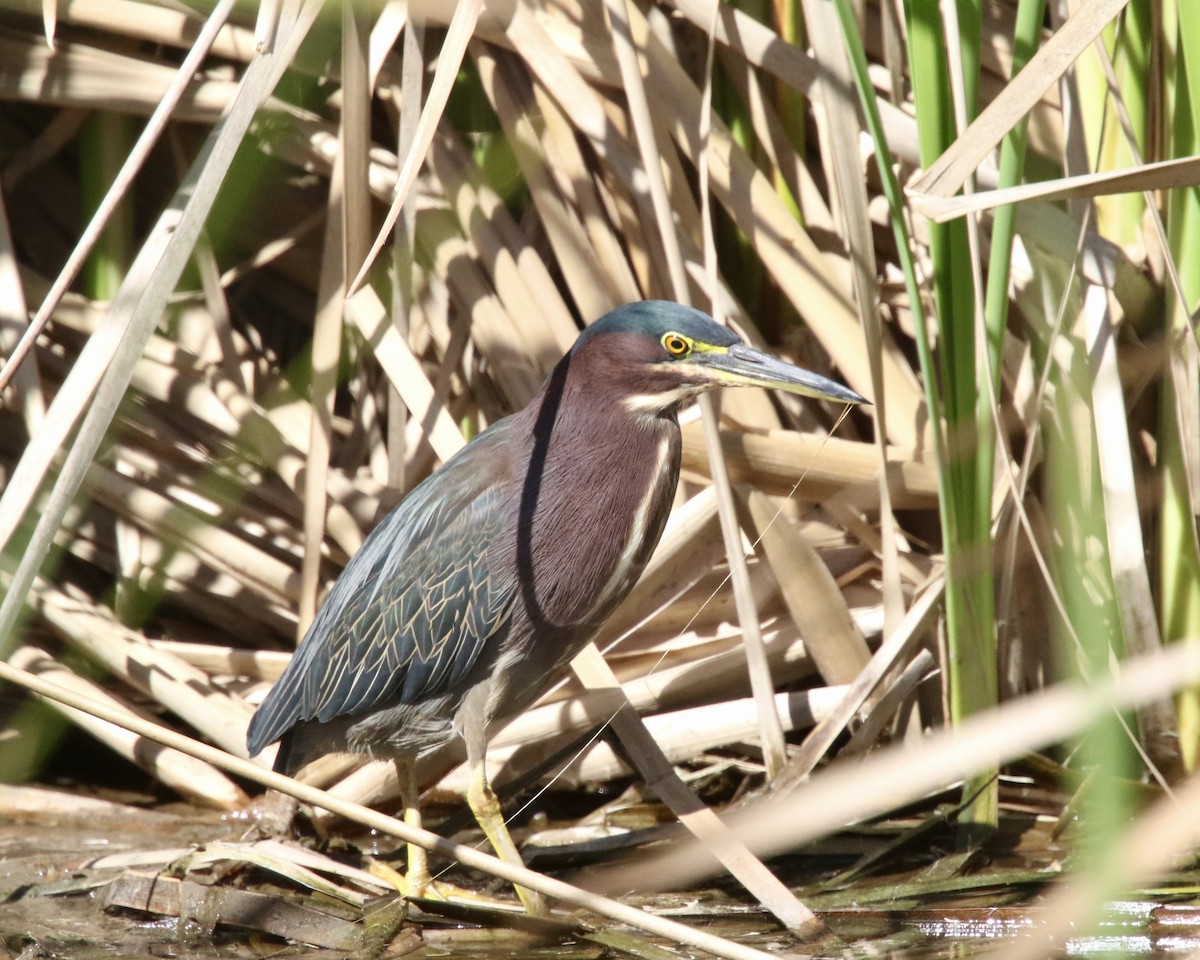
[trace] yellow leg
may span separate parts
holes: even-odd
[[[498,799],[488,783],[484,764],[481,760],[475,764],[470,787],[467,794],[468,804],[500,859],[513,865],[524,866],[523,862],[506,826]],[[530,915],[541,916],[548,914],[548,908],[543,897],[535,891],[516,885],[515,890],[518,897]]]
[[[415,772],[415,766],[411,761],[396,759],[395,764],[404,812],[403,818],[406,825],[422,830],[422,821],[419,804],[420,795]],[[431,883],[426,850],[418,845],[410,843],[407,847],[408,862],[406,876],[407,883],[413,895],[420,895]]]

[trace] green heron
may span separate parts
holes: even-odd
[[[555,682],[635,583],[662,535],[681,469],[678,410],[698,394],[720,386],[760,386],[853,404],[867,402],[853,390],[749,347],[705,314],[672,302],[646,301],[619,307],[584,330],[527,407],[488,428],[415,489],[379,523],[342,572],[284,673],[253,716],[247,737],[251,756],[279,739],[276,770],[290,773],[323,754],[343,751],[395,760],[408,820],[419,824],[413,760],[461,735],[474,779],[467,801],[500,857],[521,863],[485,775],[484,760],[489,725],[516,715]],[[409,847],[409,880],[418,887],[429,881],[423,851]],[[543,909],[535,894],[517,889],[531,913]]]

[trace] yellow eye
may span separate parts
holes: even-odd
[[[681,357],[689,353],[691,348],[688,341],[683,337],[676,333],[667,333],[663,337],[661,341],[664,347],[672,356]]]

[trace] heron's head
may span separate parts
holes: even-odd
[[[671,414],[698,394],[718,387],[753,386],[773,388],[805,396],[853,404],[867,403],[866,399],[841,384],[746,345],[737,335],[698,310],[668,301],[641,301],[622,306],[600,318],[582,333],[570,353],[572,366],[582,365],[589,378],[602,376],[629,409],[642,414]]]

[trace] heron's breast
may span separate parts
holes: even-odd
[[[621,538],[624,544],[595,600],[595,610],[604,615],[619,603],[625,597],[635,584],[660,538],[677,482],[678,470],[671,468],[673,451],[670,437],[665,435],[659,439],[654,465],[644,492],[630,522],[625,525]]]
[[[586,628],[590,634],[634,586],[661,536],[678,479],[679,441],[677,429],[662,429],[645,436],[626,437],[599,454],[552,465],[545,484],[554,492],[535,513],[523,592],[531,622],[551,628]],[[558,475],[571,478],[570,483],[557,483]]]

